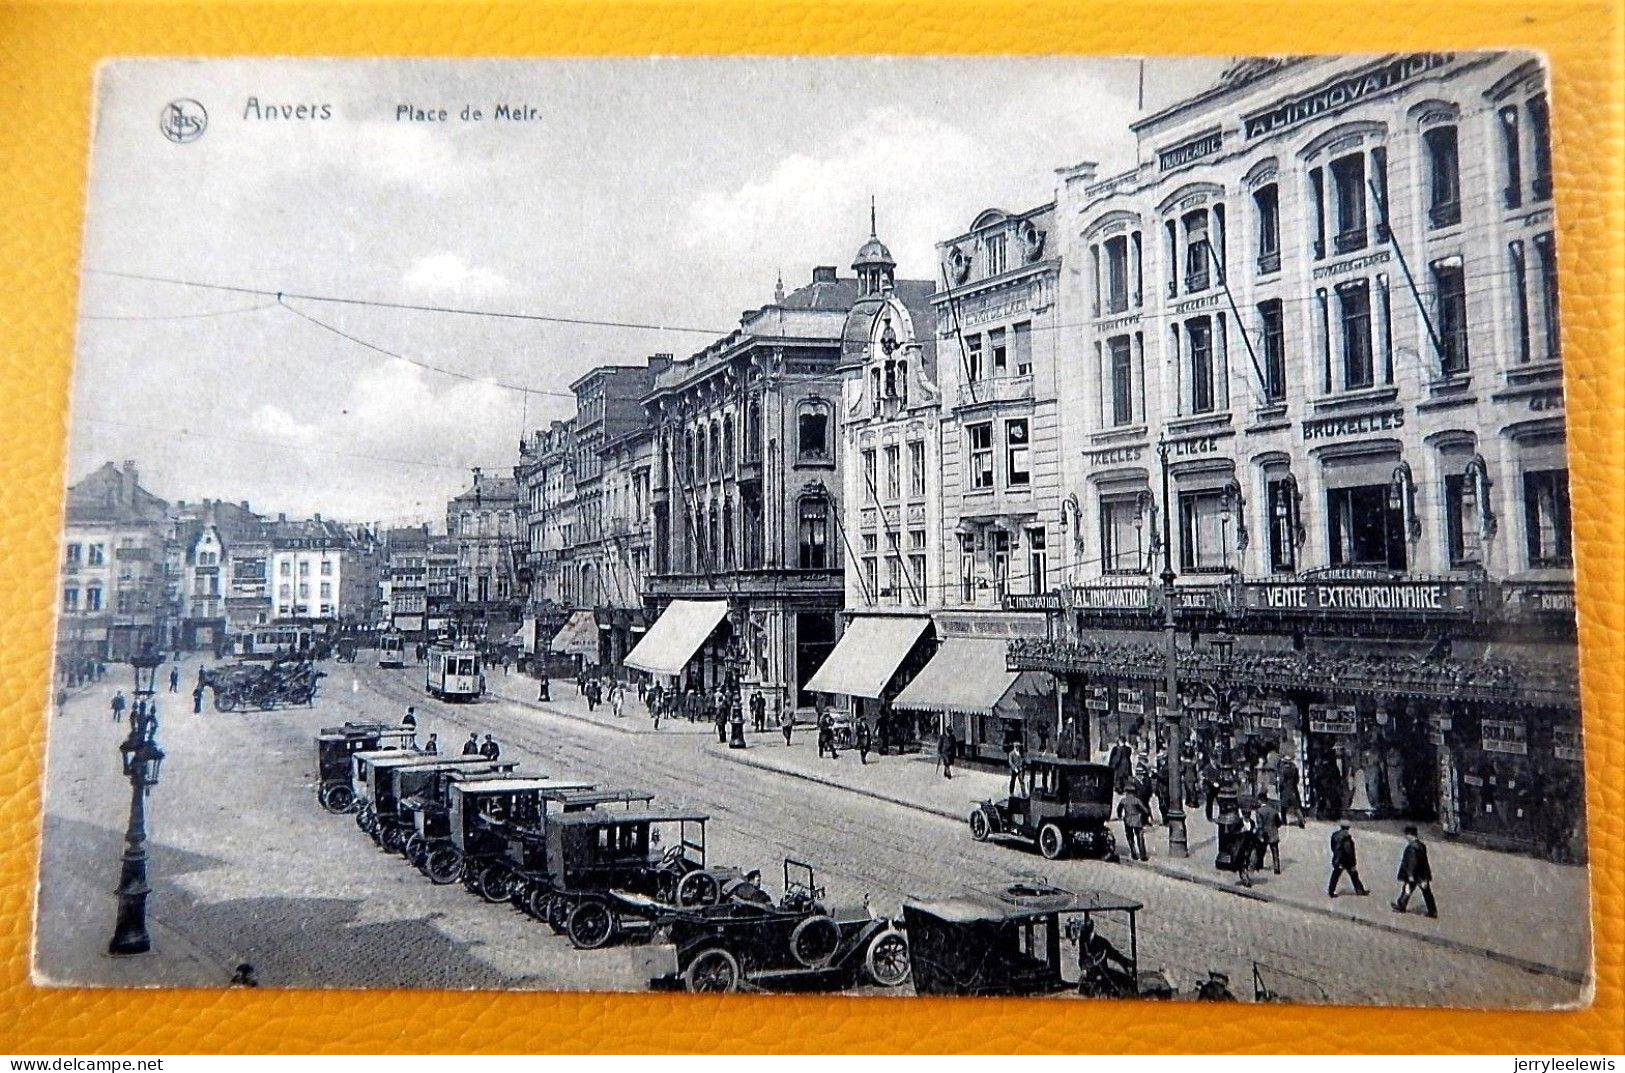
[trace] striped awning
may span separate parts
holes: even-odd
[[[628,666],[655,674],[678,675],[697,650],[702,646],[726,615],[728,606],[725,600],[673,600],[655,623],[627,655],[624,662]],[[596,639],[596,626],[589,613],[588,623]]]
[[[854,617],[825,661],[804,687],[808,692],[822,692],[875,699],[879,698],[900,665],[931,623],[930,618],[910,616],[864,615]]]
[[[1007,644],[1004,640],[951,637],[944,640],[935,655],[892,702],[895,709],[979,713],[990,713],[1012,690],[1023,673],[1006,669]]]

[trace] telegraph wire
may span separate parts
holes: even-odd
[[[196,431],[184,428],[176,429],[90,416],[79,416],[74,420],[154,433],[170,437],[186,437],[219,441],[245,446],[261,447],[293,453],[315,453],[335,457],[447,470],[466,473],[470,467],[415,459],[342,451],[314,446]]]
[[[157,314],[123,315],[107,315],[81,314],[78,319],[93,321],[173,321],[199,319],[255,312],[273,307],[277,304],[274,300],[250,306],[196,313],[167,315]]]

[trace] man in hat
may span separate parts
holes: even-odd
[[[468,740],[464,744],[462,750],[462,755],[467,756],[477,756],[482,755],[478,733],[471,733]]]
[[[1357,896],[1365,896],[1370,893],[1364,886],[1357,872],[1357,853],[1350,822],[1345,819],[1339,822],[1338,829],[1332,833],[1330,840],[1332,871],[1328,886],[1328,897],[1336,897],[1339,879],[1346,872],[1352,881]]]
[[[478,749],[479,755],[491,761],[495,761],[499,759],[501,752],[500,747],[492,734],[487,733],[483,744]]]
[[[1402,855],[1397,877],[1401,885],[1399,897],[1390,905],[1395,912],[1406,913],[1409,899],[1419,888],[1422,892],[1427,917],[1437,918],[1437,906],[1431,887],[1431,871],[1426,845],[1420,840],[1417,826],[1409,825],[1403,830],[1408,840]]]
[[[1129,785],[1123,792],[1119,801],[1116,814],[1123,824],[1125,841],[1130,851],[1131,859],[1142,861],[1148,860],[1144,832],[1149,811],[1133,786]]]
[[[1235,1001],[1235,996],[1229,991],[1229,978],[1226,973],[1214,970],[1209,972],[1207,979],[1198,984],[1197,991],[1197,1000],[1202,1001]]]
[[[112,722],[117,723],[121,721],[127,706],[127,702],[122,690],[117,690],[110,703],[112,715]]]
[[[428,738],[423,750],[426,755],[438,755],[438,742],[436,733],[431,732],[428,736]]]
[[[1280,850],[1280,831],[1283,821],[1282,813],[1269,796],[1261,794],[1259,806],[1254,814],[1254,830],[1261,843],[1262,851],[1267,851],[1271,858],[1274,874],[1281,875]],[[1262,854],[1258,865],[1262,868]]]

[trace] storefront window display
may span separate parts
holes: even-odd
[[[1489,710],[1455,717],[1459,821],[1462,832],[1534,848],[1555,860],[1573,860],[1578,829],[1583,825],[1578,733],[1566,714],[1522,709],[1513,711]]]
[[[1399,700],[1376,701],[1370,698],[1343,698],[1309,703],[1307,712],[1308,734],[1307,758],[1309,803],[1316,815],[1327,820],[1348,816],[1364,818],[1400,818],[1431,821],[1437,816],[1437,748],[1429,737],[1426,713]]]

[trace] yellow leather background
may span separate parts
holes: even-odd
[[[0,1],[0,388],[5,432],[0,452],[0,992],[0,1052],[100,1052],[460,1050],[848,1050],[1037,1049],[1619,1052],[1625,1049],[1622,954],[1625,944],[1625,739],[1620,678],[1625,486],[1625,357],[1622,353],[1622,4],[1327,0],[1318,3],[1119,0],[1068,5],[942,0],[883,8],[879,3],[682,0],[676,3],[424,4],[403,3],[19,4]],[[103,57],[241,55],[517,55],[910,52],[1261,53],[1505,47],[1544,49],[1554,72],[1560,258],[1579,569],[1597,971],[1596,1004],[1580,1012],[1541,1014],[1100,1004],[1004,1001],[407,993],[125,992],[33,989],[28,968],[39,824],[39,793],[63,478],[63,451],[94,68]]]

